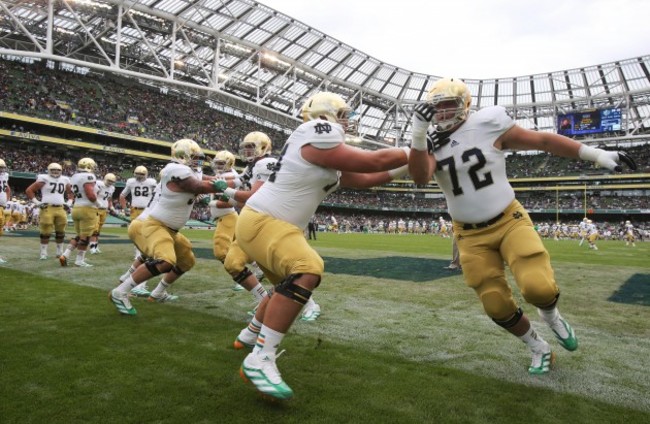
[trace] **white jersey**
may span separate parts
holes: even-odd
[[[48,174],[39,174],[37,178],[36,182],[42,182],[44,185],[40,188],[41,198],[41,202],[51,205],[62,205],[66,203],[65,194],[67,185],[70,185],[70,178],[66,176],[53,177]]]
[[[96,184],[96,177],[94,174],[87,172],[80,172],[75,174],[71,177],[70,181],[75,198],[74,206],[88,206],[93,207],[95,206],[94,202],[91,202],[87,197],[84,189],[84,185],[90,183],[93,185],[93,191]]]
[[[498,137],[516,124],[506,113],[505,107],[491,106],[471,114],[463,125],[450,135],[450,141],[433,152],[437,162],[435,178],[445,195],[452,220],[464,223],[480,223],[495,217],[505,209],[515,198],[515,193],[508,180],[506,173],[505,155],[502,150],[497,149],[494,144]]]
[[[139,181],[133,177],[127,180],[125,187],[121,193],[122,196],[127,197],[128,194],[131,194],[131,201],[130,203],[132,208],[144,208],[148,205],[154,190],[157,184],[156,180],[153,178],[147,178],[143,181]]]
[[[103,180],[98,180],[96,186],[95,191],[100,208],[112,209],[112,198],[115,190],[115,186],[106,186]]]
[[[7,172],[4,172],[0,173],[0,206],[6,206],[7,202],[9,199],[7,197],[6,190],[9,185],[8,183],[9,175]]]
[[[162,189],[161,183],[158,183],[155,188],[152,196],[151,197],[150,202],[136,219],[137,220],[145,220],[149,216],[150,212],[157,202],[159,201]]]
[[[216,202],[210,202],[210,209],[211,219],[215,219],[221,217],[230,213],[235,212],[235,208],[233,206],[222,208],[216,208]],[[223,173],[219,173],[215,176],[222,178],[235,178],[240,177],[236,170],[232,169]],[[218,194],[212,194],[212,201],[217,199],[222,195]]]
[[[319,205],[325,197],[339,187],[340,171],[315,165],[302,158],[301,153],[301,147],[308,144],[321,149],[331,149],[344,142],[345,135],[341,125],[323,120],[313,120],[302,124],[295,130],[284,145],[281,156],[273,168],[274,172],[269,176],[267,182],[249,198],[246,204],[253,209],[290,223],[302,229],[306,228],[307,224]]]
[[[166,165],[161,172],[161,192],[159,200],[153,205],[149,213],[150,217],[162,222],[168,227],[174,230],[180,230],[186,223],[190,217],[194,203],[195,197],[194,193],[180,192],[175,192],[167,188],[167,184],[173,180],[183,180],[189,178],[199,178],[196,171],[185,165],[173,162]]]

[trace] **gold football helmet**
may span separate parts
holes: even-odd
[[[202,167],[204,156],[204,154],[200,146],[194,141],[190,139],[181,139],[172,144],[171,150],[172,161],[186,165],[192,168],[198,168]]]
[[[222,150],[217,153],[211,163],[212,168],[215,173],[220,173],[225,172],[231,170],[235,163],[235,156],[230,152],[226,150]]]
[[[104,177],[104,184],[107,186],[113,186],[116,182],[117,178],[116,177],[113,173],[107,173]]]
[[[80,159],[77,165],[77,170],[79,171],[83,171],[92,173],[96,170],[97,166],[96,162],[93,159],[89,158],[84,158]]]
[[[60,177],[62,173],[62,168],[60,164],[56,163],[50,163],[47,168],[49,176],[56,178]]]
[[[337,94],[329,92],[320,92],[310,97],[302,107],[301,114],[304,122],[319,119],[323,119],[332,122],[341,124],[346,129],[349,119],[351,109],[347,103]]]
[[[4,172],[8,169],[7,168],[5,161],[2,159],[0,159],[0,173],[3,172]]]
[[[264,133],[258,131],[254,131],[246,135],[240,143],[240,154],[246,161],[251,162],[258,158],[262,157],[271,152],[272,148],[272,143],[270,138]]]
[[[447,131],[455,127],[466,120],[469,115],[471,100],[471,94],[466,84],[457,78],[444,78],[437,81],[428,92],[425,100],[435,106],[443,102],[455,102],[455,106],[451,108],[437,109],[432,120],[432,124],[436,125],[438,131]]]
[[[148,174],[148,171],[146,167],[142,166],[137,166],[134,171],[134,175],[137,181],[143,181],[147,178]]]

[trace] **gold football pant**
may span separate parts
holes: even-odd
[[[141,225],[140,234],[143,241],[141,251],[149,258],[164,261],[176,267],[183,272],[187,272],[194,266],[196,261],[192,249],[191,243],[185,236],[178,232],[166,226],[161,222],[149,216]]]
[[[64,234],[67,224],[67,215],[63,206],[55,206],[49,205],[41,209],[39,217],[39,229],[41,235],[49,237],[53,231],[57,234]]]
[[[475,290],[488,316],[497,321],[504,321],[510,319],[518,309],[506,277],[504,263],[509,266],[519,290],[526,301],[538,307],[543,307],[553,304],[559,293],[554,277],[554,272],[550,263],[550,257],[534,227],[528,214],[516,199],[504,211],[504,216],[494,224],[484,228],[464,230],[462,223],[454,222],[454,232],[460,253],[460,260],[466,284]]]
[[[213,249],[214,255],[220,262],[224,263],[227,254],[233,242],[236,224],[238,216],[236,212],[232,212],[220,217],[215,220],[216,226],[213,235]]]
[[[76,206],[72,208],[72,217],[74,224],[76,235],[82,237],[89,237],[93,232],[95,228],[98,217],[98,211],[96,207],[82,206]]]
[[[301,228],[268,215],[259,213],[250,208],[245,206],[239,216],[236,227],[235,236],[236,242],[248,256],[257,263],[271,283],[276,285],[292,274],[307,273],[321,276],[324,270],[324,262],[318,254],[308,243]]]

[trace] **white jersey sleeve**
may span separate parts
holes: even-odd
[[[9,185],[8,181],[9,179],[9,175],[7,172],[4,172],[0,173],[0,206],[6,207],[8,199],[7,196],[6,190]]]
[[[161,190],[160,197],[150,209],[149,216],[164,223],[168,227],[175,230],[180,230],[186,223],[190,216],[194,204],[195,196],[193,193],[171,191],[167,186],[170,182],[183,180],[189,178],[197,178],[197,173],[188,166],[173,162],[166,165],[161,172]]]
[[[96,190],[97,200],[100,204],[100,208],[105,208],[109,209],[109,201],[112,202],[112,197],[115,190],[115,186],[106,186],[104,182],[100,180],[101,181],[97,181]]]
[[[327,195],[338,188],[341,173],[337,170],[318,166],[306,161],[301,154],[302,146],[310,144],[322,149],[333,148],[345,141],[345,135],[342,127],[338,124],[322,120],[314,120],[302,124],[294,131],[285,144],[281,155],[264,185],[248,199],[246,205],[257,211],[268,214],[277,218],[293,224],[302,229],[306,228],[307,224],[321,202]]]
[[[506,175],[505,154],[493,145],[498,137],[516,124],[507,114],[505,108],[498,106],[484,108],[470,115],[465,123],[450,135],[448,142],[444,143],[433,152],[436,159],[435,179],[445,194],[450,214],[455,221],[466,223],[479,223],[493,218],[503,211],[514,199],[515,195]]]

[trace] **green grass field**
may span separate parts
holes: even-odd
[[[120,316],[106,296],[134,256],[123,229],[107,229],[101,245],[102,255],[87,255],[94,268],[61,268],[56,260],[39,261],[37,233],[9,233],[0,238],[0,255],[10,261],[0,269],[0,422],[5,423],[378,423],[560,423],[650,423],[650,243],[638,243],[634,249],[621,242],[599,242],[600,251],[592,251],[572,241],[547,242],[562,294],[559,308],[576,329],[581,347],[574,353],[563,351],[529,305],[522,305],[543,337],[557,350],[557,366],[548,376],[534,377],[526,373],[530,358],[524,344],[490,322],[471,289],[466,288],[460,274],[444,270],[450,256],[450,241],[431,236],[358,234],[321,234],[313,244],[326,261],[326,274],[315,296],[324,313],[316,322],[296,322],[281,347],[287,350],[278,360],[279,369],[296,394],[291,402],[268,403],[238,377],[238,368],[246,353],[232,349],[232,343],[254,304],[251,294],[231,291],[232,282],[220,263],[211,258],[210,231],[187,231],[199,260],[196,267],[176,283],[171,291],[181,297],[176,304],[151,304],[136,298],[137,317]]]

